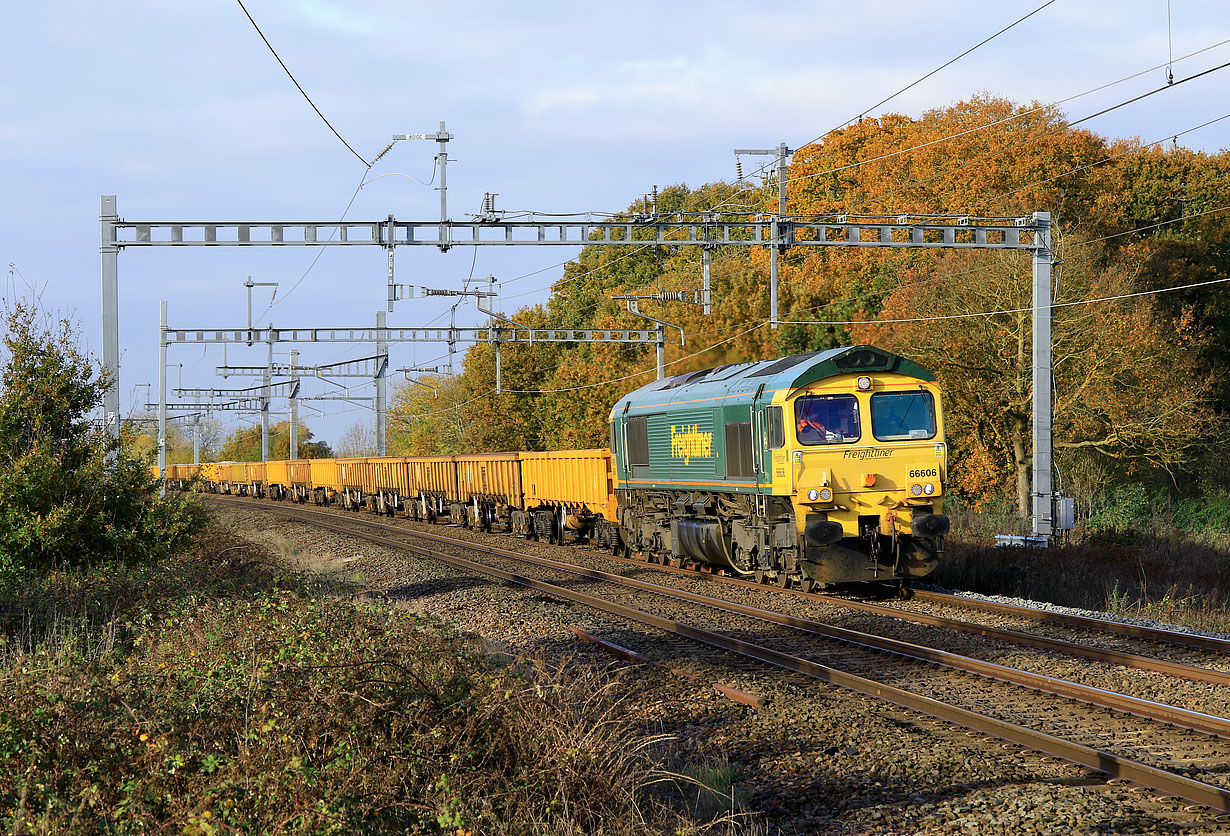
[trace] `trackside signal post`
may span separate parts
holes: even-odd
[[[106,426],[116,438],[119,432],[118,254],[121,250],[160,247],[227,247],[380,246],[392,251],[399,246],[440,248],[506,246],[631,247],[658,246],[680,247],[753,246],[777,248],[848,247],[1017,250],[1031,253],[1033,259],[1034,387],[1033,535],[1048,542],[1055,530],[1055,497],[1052,492],[1051,311],[1051,217],[1045,211],[1021,218],[928,217],[913,215],[795,215],[678,213],[612,221],[522,219],[484,218],[473,221],[398,221],[392,217],[364,222],[125,221],[118,216],[115,196],[102,196],[100,213],[103,311],[103,365],[111,377],[104,404]],[[508,337],[490,328],[380,329],[390,342],[430,340],[489,342],[513,342],[518,339],[559,341],[629,342],[628,335],[639,334],[639,342],[654,342],[658,329],[639,332],[580,329],[514,329]],[[237,328],[234,335],[257,341],[357,341],[341,334],[364,334],[375,342],[373,329],[253,329],[246,334]],[[223,330],[167,331],[168,342],[222,342]],[[771,321],[777,323],[776,292],[771,299]],[[390,275],[389,298],[392,302],[397,290]]]

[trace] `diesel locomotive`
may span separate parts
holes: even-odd
[[[620,398],[609,415],[621,547],[665,561],[692,560],[784,586],[797,581],[805,587],[927,576],[937,565],[950,521],[941,513],[947,461],[940,396],[933,376],[911,360],[862,345],[757,362],[728,365],[657,381]]]

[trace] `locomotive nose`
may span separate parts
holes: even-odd
[[[949,518],[942,514],[923,514],[914,518],[912,522],[912,531],[915,536],[931,538],[943,536],[948,533],[950,526]]]

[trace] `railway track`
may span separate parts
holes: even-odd
[[[726,575],[602,554],[602,558],[631,565],[649,565],[665,573],[701,578],[713,583],[748,589],[772,589],[777,593],[882,617],[974,635],[1011,644],[1218,685],[1230,685],[1230,671],[1207,667],[1205,662],[1230,668],[1230,641],[1220,638],[970,598],[963,596],[920,590],[914,592],[911,601],[884,603],[788,588],[782,589]],[[1052,624],[1063,628],[1067,637],[1049,636],[1015,627],[967,621],[922,610],[912,605],[915,601],[959,610],[992,613],[1018,624]],[[1167,659],[1137,651],[1156,651],[1158,644],[1180,649],[1179,658]],[[1112,637],[1117,647],[1109,643],[1090,644],[1086,638],[1092,633]],[[1087,640],[1075,642],[1074,636]]]
[[[932,648],[869,634],[610,573],[353,516],[340,523],[337,514],[237,500],[225,502],[290,517],[396,549],[407,550],[608,612],[742,657],[835,684],[1223,812],[1230,812],[1230,720],[1085,686]],[[722,612],[722,633],[695,625],[713,621],[713,612]],[[484,553],[482,563],[443,550]],[[432,549],[406,542],[406,538],[433,541]],[[602,597],[587,590],[600,584]],[[1026,716],[1030,725],[1016,722]]]

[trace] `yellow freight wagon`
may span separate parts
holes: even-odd
[[[220,479],[219,476],[219,464],[211,462],[210,463],[201,463],[199,471],[206,490],[210,492],[218,492]]]
[[[364,474],[367,457],[353,457],[349,458],[337,459],[337,477],[340,488],[340,499],[344,508],[351,510],[357,510],[365,504],[367,494],[364,487]]]
[[[597,526],[600,519],[613,523],[617,520],[617,504],[615,496],[610,450],[597,449],[544,452],[524,452],[520,454],[525,517],[516,530],[540,536],[545,533],[562,542],[563,531],[567,530],[580,540],[587,539],[597,527],[598,539],[603,541],[605,532],[615,533],[611,526]]]
[[[250,462],[247,466],[247,485],[246,490],[249,495],[261,497],[267,496],[267,462]]]
[[[614,493],[610,451],[604,448],[596,449],[547,452],[521,452],[522,476],[526,508],[544,505],[563,507],[573,511],[584,510],[612,521],[616,520],[616,502]]]
[[[449,513],[452,503],[461,501],[458,487],[456,462],[452,456],[431,456],[427,457],[411,457],[406,460],[407,494],[413,500],[407,510],[413,518],[434,522]]]
[[[289,492],[290,497],[297,502],[306,502],[312,491],[312,478],[311,465],[308,460],[295,460],[286,462],[287,473],[285,485]]]
[[[267,496],[274,499],[283,499],[287,494],[289,485],[288,476],[287,460],[265,462],[265,473],[267,492]]]
[[[309,459],[312,492],[315,503],[319,505],[329,504],[333,496],[341,490],[336,459]]]
[[[407,459],[403,457],[367,458],[357,469],[360,474],[363,488],[372,507],[376,512],[390,516],[406,509],[410,492]]]
[[[451,512],[455,522],[465,521],[466,525],[491,531],[493,524],[499,523],[511,530],[511,511],[522,508],[522,490],[519,454],[514,452],[504,453],[459,455],[455,457],[459,498]]]

